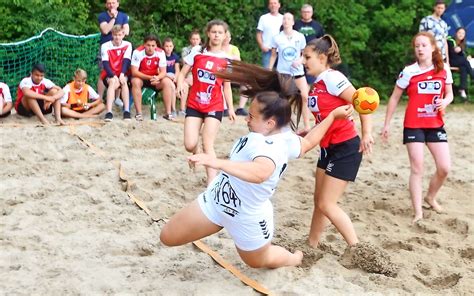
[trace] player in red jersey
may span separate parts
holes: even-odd
[[[197,153],[200,132],[202,127],[202,142],[204,152],[215,157],[214,146],[214,142],[217,135],[223,114],[224,106],[224,97],[228,106],[230,120],[235,120],[235,113],[233,107],[231,86],[229,81],[225,81],[221,78],[216,77],[215,72],[225,69],[227,65],[226,55],[222,48],[223,41],[226,36],[226,32],[228,27],[226,23],[220,20],[213,20],[208,23],[206,28],[207,36],[206,44],[200,49],[195,47],[192,52],[184,58],[184,66],[178,77],[177,89],[180,97],[183,98],[185,93],[185,87],[184,80],[192,66],[193,84],[188,93],[186,115],[184,127],[184,142],[186,150],[193,153]],[[215,169],[206,166],[207,182],[209,184],[213,180],[217,173]]]
[[[348,245],[352,246],[358,243],[358,239],[352,223],[348,215],[336,204],[343,194],[349,181],[355,181],[362,158],[362,153],[367,154],[371,152],[373,144],[371,115],[360,115],[362,130],[362,139],[359,138],[354,122],[350,119],[336,120],[327,132],[325,136],[320,142],[321,152],[316,171],[313,213],[309,237],[309,244],[314,247],[318,246],[322,233],[330,221],[343,236]],[[330,68],[341,62],[339,51],[336,41],[329,35],[324,35],[323,37],[310,41],[305,48],[303,54],[303,61],[308,74],[317,77],[308,98],[308,107],[316,118],[316,125],[323,121],[333,109],[338,107],[351,104],[355,88],[343,74]]]
[[[120,88],[124,106],[123,119],[130,120],[129,101],[128,74],[131,62],[132,44],[129,42],[123,40],[125,33],[122,25],[115,25],[112,29],[112,40],[105,43],[101,46],[101,53],[103,65],[104,68],[101,73],[101,78],[107,88],[106,103],[106,110],[105,121],[111,121],[113,118],[112,109],[112,105],[115,99],[115,91]]]
[[[383,139],[387,140],[389,136],[390,122],[402,95],[406,88],[409,101],[406,108],[404,123],[403,142],[407,148],[410,164],[409,189],[414,210],[413,224],[423,218],[422,205],[422,188],[424,153],[424,145],[426,144],[435,162],[436,170],[430,181],[425,200],[435,211],[440,212],[443,208],[436,202],[436,195],[446,179],[451,165],[447,136],[444,126],[443,114],[445,109],[453,100],[452,79],[449,65],[443,63],[443,59],[440,51],[432,34],[425,32],[419,32],[412,40],[417,62],[404,68],[397,81],[388,103],[382,135]]]
[[[167,75],[166,67],[167,67],[165,52],[160,48],[161,44],[155,35],[149,35],[144,38],[144,44],[133,51],[131,71],[132,69],[132,90],[136,111],[136,119],[140,121],[142,120],[142,110],[141,106],[142,94],[142,87],[154,88],[158,90],[163,90],[163,98],[166,114],[163,118],[170,120],[174,119],[171,113],[171,104],[175,95],[175,87],[173,82]]]
[[[43,64],[37,64],[33,66],[30,76],[23,79],[18,86],[17,95],[17,99],[15,103],[15,109],[17,113],[22,116],[30,117],[34,115],[45,125],[49,124],[48,120],[45,118],[44,114],[52,113],[53,109],[56,122],[60,124],[65,124],[61,118],[61,102],[60,100],[64,94],[63,90],[54,84],[51,80],[44,78],[45,74],[45,68]]]

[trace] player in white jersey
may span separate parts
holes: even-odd
[[[306,45],[306,40],[303,34],[293,30],[294,22],[294,16],[290,13],[285,13],[283,16],[283,30],[272,38],[272,51],[268,68],[272,70],[278,55],[277,70],[280,73],[293,76],[297,87],[300,89],[303,101],[303,116],[304,130],[300,133],[304,134],[310,130],[310,113],[307,104],[309,89],[305,76],[304,69],[302,63],[302,52]]]
[[[273,209],[270,200],[283,173],[287,167],[288,160],[300,157],[317,145],[334,120],[338,118],[345,118],[352,113],[351,105],[337,108],[323,122],[313,129],[303,138],[296,135],[287,126],[291,124],[292,129],[296,125],[291,121],[292,107],[296,109],[298,122],[302,108],[301,97],[292,77],[282,75],[255,65],[232,61],[230,72],[218,72],[217,76],[246,86],[245,94],[252,99],[246,120],[250,133],[236,141],[230,153],[230,159],[218,159],[212,154],[197,154],[187,158],[191,165],[203,165],[220,171],[207,188],[195,201],[174,215],[161,231],[160,239],[167,246],[177,246],[191,242],[213,234],[224,228],[229,232],[243,261],[251,267],[258,268],[276,268],[284,266],[295,266],[301,264],[303,256],[301,251],[290,252],[284,248],[270,244],[274,231],[273,218]]]
[[[7,84],[0,82],[0,118],[5,117],[11,114],[11,110],[13,105],[10,90]]]

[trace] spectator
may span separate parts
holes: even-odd
[[[87,77],[87,72],[82,69],[77,69],[74,74],[74,80],[68,84],[63,89],[64,95],[61,101],[62,106],[61,111],[63,117],[80,118],[84,118],[95,117],[105,110],[105,106],[93,88],[86,83]]]
[[[175,87],[174,90],[175,92],[172,97],[173,100],[171,104],[172,113],[175,117],[177,115],[181,116],[185,116],[185,112],[186,102],[185,100],[180,100],[180,111],[176,114],[176,90],[177,78],[179,74],[180,70],[180,59],[179,55],[174,52],[174,45],[173,40],[169,37],[164,39],[163,45],[163,49],[165,53],[166,57],[166,61],[167,65],[166,74],[173,82]]]
[[[279,0],[269,0],[268,5],[269,13],[262,15],[259,19],[257,27],[256,40],[258,45],[262,52],[262,63],[263,67],[268,68],[270,60],[271,54],[271,46],[272,38],[279,33],[282,23],[283,19],[283,15],[279,13],[279,9],[281,5]]]
[[[149,35],[144,38],[144,44],[133,51],[132,64],[132,93],[135,100],[136,115],[135,118],[139,121],[143,120],[141,105],[143,87],[154,88],[158,90],[163,90],[163,99],[166,114],[162,117],[168,120],[174,120],[171,110],[172,96],[175,95],[175,86],[172,80],[167,75],[167,68],[165,52],[160,48],[161,44],[157,36],[153,35]]]
[[[313,19],[313,7],[309,4],[304,4],[301,9],[301,19],[296,21],[293,27],[293,29],[299,32],[304,35],[307,43],[312,40],[322,37],[325,33],[323,28],[321,24]]]
[[[10,90],[7,84],[0,82],[0,118],[6,117],[7,116],[11,114],[11,110],[13,105]]]
[[[101,73],[100,76],[107,88],[106,105],[107,112],[105,116],[105,121],[112,121],[113,117],[112,110],[112,105],[115,98],[115,92],[121,88],[121,95],[124,105],[123,120],[130,120],[129,103],[129,97],[128,78],[131,61],[132,45],[129,41],[124,41],[125,31],[121,25],[115,25],[112,30],[113,39],[101,45],[101,53],[103,66],[104,68]]]
[[[181,56],[182,60],[182,64],[184,67],[184,60],[186,56],[190,54],[193,48],[201,45],[201,37],[199,31],[200,30],[193,30],[190,34],[188,40],[189,41],[189,45],[188,46],[183,48]],[[190,71],[189,71],[183,82],[183,94],[179,97],[181,102],[180,106],[186,106],[186,101],[188,97],[189,88],[192,86],[193,82],[192,72]]]
[[[449,57],[447,52],[448,48],[447,44],[448,30],[448,25],[441,17],[444,13],[446,9],[446,5],[444,0],[436,0],[433,9],[433,14],[425,17],[421,20],[419,28],[419,32],[429,32],[433,34],[437,43],[438,47],[441,51],[443,59],[449,64]]]
[[[16,113],[22,116],[30,117],[34,115],[40,120],[42,124],[49,125],[49,121],[43,115],[52,113],[54,107],[54,115],[57,123],[64,124],[61,118],[61,104],[60,99],[64,94],[63,90],[54,84],[51,80],[44,78],[45,74],[45,66],[42,64],[37,64],[33,66],[30,77],[23,78],[18,87],[17,98],[15,105]]]
[[[470,75],[471,77],[471,82],[474,78],[474,71],[472,68],[465,51],[466,49],[466,31],[463,27],[459,27],[456,31],[454,38],[448,35],[448,48],[450,64],[454,67],[458,67],[460,72],[460,79],[459,94],[466,103],[468,99],[466,92],[467,88],[467,76]]]
[[[100,46],[105,43],[112,40],[112,29],[114,25],[122,25],[124,30],[125,36],[129,36],[129,24],[128,26],[129,19],[128,15],[123,12],[118,11],[119,4],[119,0],[106,0],[105,3],[106,11],[99,14],[98,19],[99,27],[101,34],[100,38],[99,55],[99,67],[102,71],[102,62],[100,54]],[[101,78],[99,77],[97,84],[97,88],[100,100],[102,100],[105,87]],[[119,100],[115,103],[120,106],[124,104]]]

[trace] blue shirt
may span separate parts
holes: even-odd
[[[172,52],[173,53],[169,56],[166,56],[167,64],[167,73],[172,73],[176,74],[175,71],[175,64],[180,62],[180,58],[176,53]]]
[[[129,19],[128,15],[120,11],[119,11],[116,18],[115,23],[117,25],[123,25],[128,24],[129,20]],[[99,27],[101,23],[106,22],[106,23],[110,22],[111,18],[107,12],[106,11],[99,14],[98,19]],[[104,43],[112,40],[112,34],[110,31],[107,35],[101,34],[100,39],[100,46]]]

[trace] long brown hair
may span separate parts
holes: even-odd
[[[426,37],[429,39],[430,43],[434,49],[433,53],[432,54],[432,60],[435,71],[436,74],[444,69],[444,63],[443,58],[441,52],[436,43],[436,41],[432,33],[426,32],[419,32],[413,37],[412,42],[412,46],[414,50],[415,48],[415,41],[417,37],[422,36]]]
[[[460,47],[464,52],[466,49],[466,36],[467,32],[465,28],[463,27],[459,27],[458,29],[457,27],[454,37],[455,37],[456,45]],[[464,30],[465,34],[465,36],[463,40],[461,40],[457,39],[457,34],[459,30]]]
[[[294,79],[291,75],[283,74],[254,65],[239,61],[231,60],[226,70],[216,73],[217,76],[245,86],[245,90],[241,93],[249,98],[256,99],[263,107],[261,112],[265,120],[274,116],[279,128],[291,124],[292,129],[295,130],[299,123],[301,116],[303,104],[301,94],[294,81]],[[296,114],[296,124],[291,120],[292,108]]]
[[[317,54],[323,54],[327,56],[327,62],[330,67],[340,64],[342,61],[340,55],[338,46],[334,38],[330,34],[326,34],[318,39],[311,40],[306,46],[306,48],[310,48]]]

